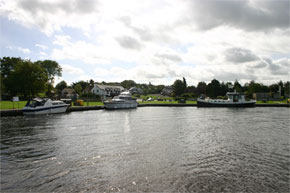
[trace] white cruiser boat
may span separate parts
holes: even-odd
[[[26,105],[22,110],[23,114],[26,115],[31,115],[48,114],[61,113],[66,112],[66,111],[69,106],[69,104],[67,104],[62,101],[52,101],[52,100],[47,98],[43,99],[39,98],[35,98],[33,99],[28,101]]]
[[[198,98],[197,101],[197,106],[200,107],[252,107],[255,105],[256,101],[257,100],[252,100],[248,101],[245,99],[245,95],[240,93],[232,92],[228,92],[227,94],[228,98],[227,100],[215,99],[208,99],[210,98],[204,99]]]
[[[132,98],[132,96],[130,92],[128,91],[124,91],[126,92],[123,92],[119,95],[114,97],[113,99],[109,101],[105,101],[104,104],[105,108],[108,109],[122,109],[135,108],[139,105],[138,104],[136,100],[137,99]]]

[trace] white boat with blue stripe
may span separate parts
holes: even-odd
[[[62,113],[66,112],[66,111],[69,106],[70,105],[65,103],[62,101],[52,101],[51,99],[45,98],[44,99],[40,98],[35,98],[33,99],[28,101],[26,105],[22,110],[23,114],[26,115],[32,115],[49,114]]]

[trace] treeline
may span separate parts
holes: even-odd
[[[253,80],[248,83],[246,83],[242,86],[237,80],[234,83],[230,82],[220,82],[214,78],[210,83],[206,84],[205,82],[199,82],[196,87],[194,86],[187,86],[186,83],[185,78],[183,78],[183,81],[177,79],[172,86],[174,91],[173,95],[178,96],[187,96],[196,97],[202,94],[212,98],[216,98],[225,96],[227,92],[231,92],[235,91],[245,93],[248,98],[252,98],[254,93],[265,92],[263,93],[268,93],[273,96],[275,92],[276,94],[281,88],[281,96],[289,96],[290,86],[290,81],[285,82],[281,81],[275,83],[268,86],[261,83],[258,83]],[[181,82],[183,82],[183,87],[181,83]]]
[[[61,92],[64,88],[73,88],[77,94],[81,95],[85,94],[88,95],[95,84],[94,80],[86,81],[80,80],[69,85],[63,80],[54,87],[54,78],[62,76],[62,68],[57,62],[50,60],[46,60],[33,62],[29,60],[12,57],[4,57],[0,59],[1,69],[1,95],[4,100],[10,100],[14,96],[20,96],[24,98],[32,97],[36,96],[40,93],[45,96],[49,97],[55,94],[60,96]],[[253,93],[262,92],[273,94],[278,92],[281,87],[281,96],[289,96],[290,86],[290,81],[284,82],[280,81],[274,84],[268,86],[254,81],[242,85],[236,80],[234,83],[230,82],[221,82],[215,79],[208,83],[208,84],[202,81],[197,84],[197,86],[188,86],[185,77],[182,80],[176,79],[172,85],[167,86],[163,85],[143,84],[139,84],[132,80],[125,80],[121,82],[100,82],[97,84],[116,85],[122,86],[126,89],[129,89],[133,87],[139,88],[144,92],[141,94],[161,94],[164,88],[168,88],[172,90],[171,95],[173,97],[190,97],[195,98],[202,94],[204,94],[212,98],[216,98],[225,96],[227,92],[234,90],[245,93],[247,97],[252,98]]]
[[[58,63],[54,61],[50,60],[46,60],[33,62],[30,60],[12,57],[4,57],[0,59],[1,69],[1,95],[4,99],[9,98],[10,100],[12,96],[21,96],[25,98],[35,96],[39,93],[45,92],[45,96],[50,96],[54,88],[53,85],[55,76],[62,76],[62,69]]]

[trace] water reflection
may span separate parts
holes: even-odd
[[[285,192],[289,191],[289,115],[289,110],[278,108],[225,109],[206,109],[186,107],[185,108],[147,107],[132,110],[110,111],[90,111],[56,115],[29,117],[10,117],[1,119],[1,185],[2,191],[23,192],[72,192],[86,191],[111,192],[121,191],[130,192],[145,191],[174,192],[178,191],[183,192],[193,191],[198,192],[234,192],[238,191],[263,192]]]

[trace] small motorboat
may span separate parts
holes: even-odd
[[[197,100],[197,107],[254,107],[256,100],[251,100],[247,101],[245,98],[245,95],[240,93],[234,92],[228,92],[227,94],[228,100],[214,99],[205,98],[207,99],[199,98]]]
[[[46,114],[50,114],[61,113],[66,112],[67,108],[71,105],[65,103],[62,101],[52,101],[51,99],[45,98],[44,99],[40,98],[35,98],[33,99],[28,101],[26,105],[22,110],[23,114],[26,115],[33,115]]]
[[[138,104],[136,100],[137,99],[132,98],[132,96],[130,92],[128,91],[124,91],[126,92],[123,92],[119,95],[114,97],[111,101],[105,101],[104,104],[105,108],[110,110],[115,109],[124,109],[135,108],[139,105]]]

